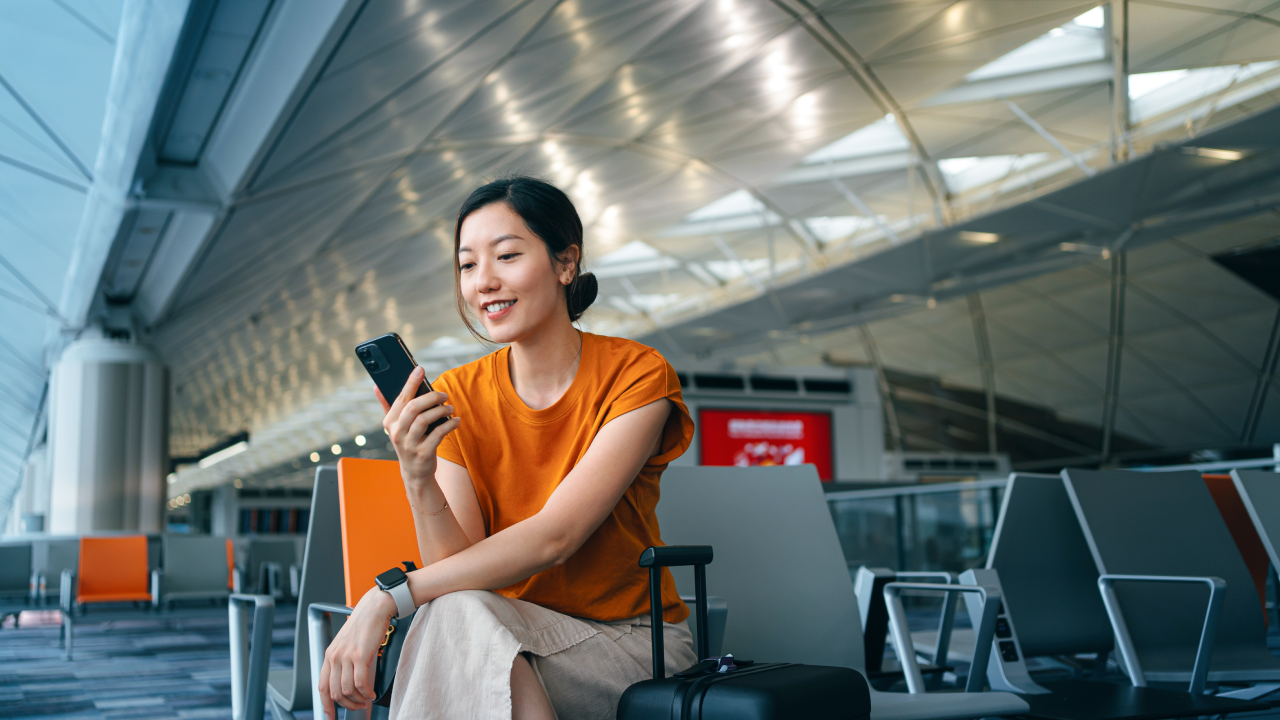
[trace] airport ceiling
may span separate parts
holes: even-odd
[[[1129,133],[1113,165],[1110,16],[1097,2],[1074,0],[562,0],[457,1],[194,0],[146,114],[131,119],[146,138],[132,157],[133,182],[117,223],[96,234],[81,221],[95,205],[91,170],[114,82],[109,71],[123,3],[62,0],[0,12],[0,63],[0,258],[0,302],[15,321],[0,327],[0,361],[13,367],[0,382],[0,475],[16,471],[40,418],[43,381],[58,346],[88,321],[129,325],[156,348],[173,369],[171,453],[189,456],[247,430],[251,450],[206,470],[184,470],[170,492],[253,473],[378,426],[380,414],[350,350],[358,341],[395,329],[437,370],[478,355],[452,309],[451,219],[462,198],[483,179],[511,170],[541,175],[567,188],[588,226],[587,263],[601,277],[601,295],[583,327],[651,341],[677,363],[802,364],[876,362],[1051,408],[1064,417],[1113,429],[1158,447],[1235,447],[1280,438],[1280,399],[1262,402],[1274,376],[1277,300],[1213,258],[1280,236],[1276,213],[1280,6],[1275,0],[1128,1]],[[1121,298],[1122,333],[1112,321],[1113,295]]]

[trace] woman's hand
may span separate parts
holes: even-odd
[[[335,703],[350,710],[368,709],[376,698],[373,689],[373,661],[382,643],[391,620],[397,613],[395,601],[389,594],[375,587],[369,590],[357,604],[353,612],[328,647],[319,677],[319,693],[323,700],[325,716],[336,719]]]
[[[436,504],[439,497],[443,497],[435,483],[436,450],[443,437],[460,425],[460,418],[452,417],[428,434],[426,429],[434,422],[451,414],[455,408],[444,404],[448,396],[442,392],[431,392],[419,397],[414,397],[424,378],[425,371],[419,366],[411,374],[402,392],[389,404],[379,391],[375,391],[386,412],[383,424],[396,451],[409,499],[417,506],[426,501]]]

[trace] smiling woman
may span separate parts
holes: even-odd
[[[648,677],[651,620],[646,576],[637,563],[643,550],[662,543],[655,512],[662,473],[690,444],[694,428],[673,369],[656,350],[632,341],[581,333],[573,325],[596,297],[596,278],[581,271],[583,226],[566,194],[537,179],[517,177],[495,181],[474,191],[460,209],[455,233],[457,309],[476,337],[508,345],[485,357],[442,374],[433,384],[437,391],[415,398],[424,371],[416,368],[399,397],[383,399],[384,423],[397,454],[424,567],[407,573],[388,570],[386,589],[375,588],[363,597],[327,652],[319,687],[332,717],[335,702],[349,708],[367,707],[373,695],[368,669],[391,618],[416,613],[405,638],[390,703],[392,717],[612,718],[625,688]],[[695,661],[685,608],[668,573],[661,599],[667,667],[675,673]],[[452,415],[432,431],[431,424]]]

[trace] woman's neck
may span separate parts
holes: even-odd
[[[509,355],[509,372],[513,388],[522,401],[530,408],[536,410],[544,409],[554,404],[571,386],[578,369],[581,356],[581,346],[584,341],[577,329],[569,322],[558,322],[531,334],[529,337],[512,343]]]

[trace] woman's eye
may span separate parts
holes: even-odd
[[[518,256],[521,253],[509,253],[498,256],[500,260],[505,260],[512,259]]]
[[[459,266],[459,270],[464,272],[468,270],[473,267],[474,263],[464,263]]]

